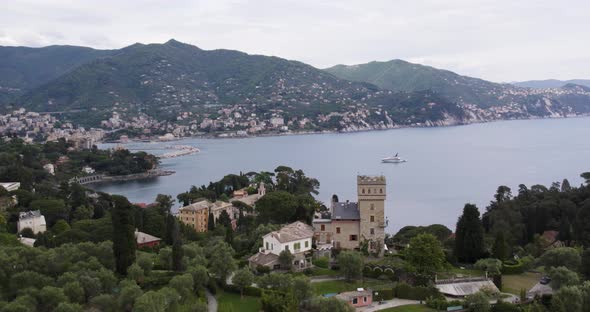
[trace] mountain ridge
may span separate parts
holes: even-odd
[[[543,80],[534,80],[515,82],[511,82],[513,85],[521,87],[541,89],[548,88],[561,88],[568,84],[575,84],[590,87],[590,79],[571,79],[567,80],[549,79]]]
[[[137,43],[115,50],[79,50],[74,47],[77,62],[67,62],[57,70],[49,65],[47,70],[53,78],[43,83],[35,82],[20,91],[7,108],[23,107],[31,111],[73,114],[70,120],[81,125],[114,127],[136,124],[136,120],[146,120],[164,130],[171,124],[189,129],[192,134],[200,129],[262,131],[257,129],[276,129],[280,126],[269,126],[272,118],[282,118],[287,129],[336,129],[346,131],[391,128],[402,126],[446,125],[505,119],[575,115],[590,113],[590,92],[582,88],[574,87],[558,91],[532,90],[460,75],[450,71],[399,60],[346,66],[342,65],[323,70],[298,61],[225,49],[207,50],[171,39],[164,43]],[[114,112],[126,122],[108,121]]]

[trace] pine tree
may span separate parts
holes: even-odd
[[[135,260],[136,241],[135,236],[135,230],[132,212],[132,206],[126,198],[121,196],[113,195],[112,198],[114,206],[112,210],[113,238],[113,248],[116,264],[116,271],[122,275],[127,275],[127,269]]]
[[[466,204],[462,214],[457,223],[455,241],[455,255],[460,262],[467,262],[472,263],[481,258],[484,251],[484,231],[478,208],[472,204]]]

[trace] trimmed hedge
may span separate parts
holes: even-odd
[[[412,286],[408,284],[402,282],[402,283],[397,284],[394,288],[395,297],[403,299],[416,300],[424,300],[430,297],[439,297],[440,295],[439,291],[436,288],[432,287],[416,286]]]
[[[381,290],[377,290],[373,291],[373,301],[390,300],[394,298],[395,297],[394,290],[392,289],[383,289]]]
[[[526,269],[526,266],[519,260],[513,260],[509,261],[505,261],[502,266],[501,272],[506,275],[519,274],[523,273]]]

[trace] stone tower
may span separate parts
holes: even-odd
[[[360,241],[367,244],[369,252],[383,254],[384,249],[385,227],[387,226],[384,212],[385,208],[386,190],[386,180],[384,176],[364,176],[358,175],[357,180],[358,206],[360,215]]]

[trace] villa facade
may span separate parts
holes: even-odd
[[[384,176],[358,176],[357,178],[357,202],[333,202],[328,213],[322,214],[313,220],[314,235],[316,244],[324,246],[328,245],[338,249],[360,249],[364,248],[368,251],[373,253],[382,254],[386,248],[384,244],[386,221],[384,212],[386,195],[386,180]]]

